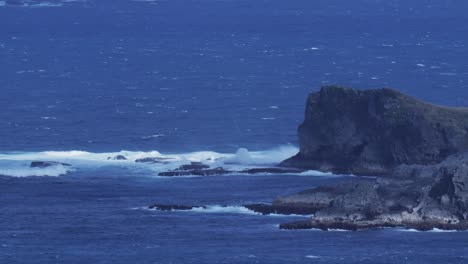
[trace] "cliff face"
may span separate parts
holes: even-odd
[[[305,119],[298,129],[300,148],[300,152],[295,156],[282,162],[282,166],[329,171],[336,173],[349,173],[359,175],[377,175],[388,174],[397,166],[403,164],[414,164],[427,165],[439,163],[451,155],[468,150],[468,109],[442,107],[426,103],[391,89],[368,90],[364,91],[338,87],[323,87],[319,92],[310,94],[306,104]]]

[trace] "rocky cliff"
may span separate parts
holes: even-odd
[[[367,90],[363,91],[339,87],[324,87],[318,92],[310,94],[307,101],[304,121],[299,127],[298,132],[299,136],[300,152],[295,156],[283,162],[282,166],[360,175],[381,175],[390,174],[395,167],[402,164],[413,164],[426,165],[437,164],[453,154],[468,151],[468,109],[452,108],[433,105],[416,99],[391,89]]]
[[[286,229],[316,228],[323,229],[347,229],[354,230],[379,227],[400,227],[413,228],[419,230],[429,230],[435,228],[443,229],[464,230],[468,229],[468,157],[467,154],[454,156],[439,164],[426,166],[416,165],[403,165],[396,168],[391,178],[381,178],[365,181],[354,181],[342,183],[336,185],[309,190],[297,195],[281,198],[274,202],[274,207],[282,204],[321,205],[310,220],[284,224],[279,227]]]

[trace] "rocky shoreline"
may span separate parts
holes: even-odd
[[[306,221],[281,224],[281,229],[338,229],[353,230],[390,227],[400,227],[419,230],[430,230],[435,228],[445,230],[468,230],[468,153],[468,113],[467,109],[436,106],[423,102],[390,89],[360,91],[341,87],[324,87],[318,92],[310,95],[307,103],[305,121],[299,128],[300,152],[295,156],[285,161],[280,165],[286,166],[381,177],[367,181],[353,181],[317,188],[286,197],[278,198],[272,205],[280,204],[314,206],[318,209],[314,217]]]

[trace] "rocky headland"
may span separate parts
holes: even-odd
[[[323,87],[319,92],[311,94],[307,101],[305,119],[299,128],[300,153],[282,162],[282,166],[358,175],[377,176],[373,179],[349,181],[328,186],[319,187],[286,197],[282,197],[273,202],[272,207],[307,208],[313,209],[315,216],[308,220],[279,225],[283,229],[342,229],[353,230],[384,227],[398,227],[428,230],[435,228],[449,230],[468,230],[468,154],[468,109],[444,107],[426,103],[391,89],[368,90],[364,91],[338,87]]]
[[[297,155],[282,162],[282,166],[326,171],[343,174],[366,175],[391,175],[395,167],[402,164],[434,165],[441,162],[451,155],[468,151],[468,109],[443,107],[424,102],[391,89],[365,90],[359,90],[337,87],[323,87],[320,91],[309,95],[306,105],[304,122],[300,125],[298,131],[300,151]]]

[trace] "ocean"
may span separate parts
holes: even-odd
[[[299,174],[228,175],[204,177],[159,177],[158,173],[176,168],[183,164],[200,161],[234,170],[274,165],[298,152],[297,127],[302,122],[307,95],[325,85],[342,85],[361,89],[390,87],[435,104],[463,107],[468,105],[468,2],[460,0],[355,0],[133,0],[0,0],[0,259],[0,263],[369,263],[468,263],[468,232],[421,232],[399,229],[382,229],[354,232],[305,230],[287,231],[277,229],[280,223],[304,219],[300,216],[259,215],[241,206],[247,203],[270,203],[276,198],[321,185],[355,178],[311,171]],[[206,209],[164,212],[146,209],[153,203],[207,205]],[[36,160],[64,162],[73,166],[58,165],[47,168],[29,168],[30,162]],[[171,161],[163,164],[134,163],[143,157],[163,157]],[[118,155],[126,156],[128,160],[108,160]]]

